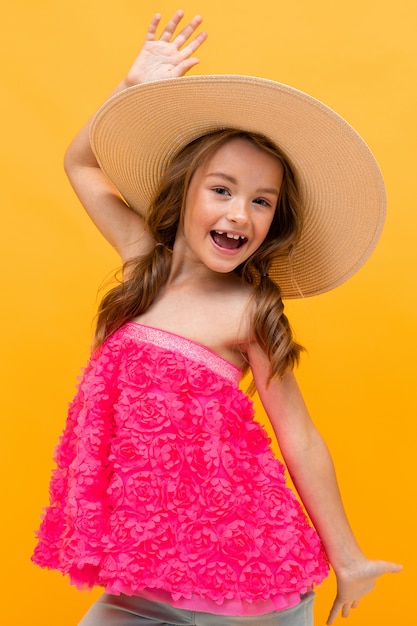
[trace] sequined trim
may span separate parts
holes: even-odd
[[[178,352],[191,359],[204,365],[220,376],[234,383],[238,384],[242,376],[242,371],[236,366],[203,345],[177,334],[135,322],[130,322],[125,325],[123,330],[132,337],[140,341],[144,341],[165,349]]]

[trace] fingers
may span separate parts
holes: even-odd
[[[181,10],[177,10],[164,29],[159,39],[162,41],[170,41],[177,27],[183,18],[185,13]]]
[[[199,63],[199,59],[195,58],[187,58],[179,63],[173,71],[171,75],[177,77],[183,76],[185,74],[193,67]]]
[[[160,41],[173,43],[178,50],[186,43],[195,32],[202,22],[202,16],[196,15],[179,33],[174,36],[176,30],[184,16],[184,11],[177,10],[162,32],[159,38]],[[157,28],[161,20],[161,14],[156,14],[149,25],[146,38],[148,41],[156,39],[156,34]],[[188,44],[187,48],[188,54],[192,54],[201,44],[207,37],[207,33],[200,33],[193,41]]]
[[[199,15],[197,15],[181,30],[175,38],[174,41],[178,48],[183,46],[190,37],[191,37],[202,22],[202,17]]]
[[[355,608],[354,607],[353,605],[356,603],[348,603],[344,605],[343,604],[342,613],[342,617],[345,618],[349,617],[350,612],[351,608]]]
[[[146,41],[154,41],[156,36],[156,32],[161,19],[161,15],[159,14],[155,14],[155,15],[152,19],[148,27],[148,29],[145,38]]]
[[[207,34],[206,32],[202,32],[192,40],[189,44],[185,46],[182,50],[183,55],[187,57],[194,53],[202,44],[207,38]]]
[[[353,575],[345,576],[338,576],[338,593],[331,609],[327,623],[329,626],[333,623],[339,613],[345,618],[349,616],[351,609],[355,609],[358,605],[361,598],[371,591],[374,587],[378,578],[384,574],[397,573],[402,570],[402,566],[395,563],[384,561],[367,561],[365,565]]]
[[[402,571],[403,567],[402,565],[395,563],[390,562],[386,562],[386,573],[398,573]]]
[[[329,626],[333,623],[342,607],[342,603],[336,598],[331,609],[327,622],[326,621],[327,626]]]
[[[329,626],[333,623],[340,611],[343,618],[347,618],[350,614],[350,610],[357,608],[359,604],[359,600],[355,600],[355,601],[344,604],[336,599],[333,605],[326,623]]]
[[[371,572],[372,575],[377,578],[378,577],[386,574],[397,573],[401,572],[403,568],[402,565],[395,563],[381,560],[377,560],[372,562],[373,569]]]

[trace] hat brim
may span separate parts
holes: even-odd
[[[90,136],[91,144],[100,166],[113,182],[130,207],[142,214],[146,212],[161,176],[172,157],[192,140],[214,130],[225,128],[235,128],[264,134],[283,150],[296,170],[304,201],[305,212],[303,233],[291,259],[276,257],[269,274],[280,286],[284,298],[306,297],[326,292],[347,280],[363,265],[372,252],[381,234],[386,212],[386,199],[384,183],[378,164],[364,141],[345,120],[318,100],[296,89],[270,80],[247,76],[225,75],[210,75],[175,78],[134,86],[116,95],[104,104],[93,120]]]

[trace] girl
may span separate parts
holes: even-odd
[[[106,295],[99,310],[95,349],[70,409],[66,429],[56,453],[57,466],[51,485],[51,502],[40,529],[34,562],[66,572],[78,587],[100,585],[107,591],[82,620],[82,626],[196,624],[302,626],[312,623],[313,587],[326,578],[329,560],[337,576],[338,592],[327,622],[331,625],[340,611],[345,618],[383,573],[400,571],[400,565],[366,559],[356,542],[344,512],[328,450],[310,418],[292,372],[301,352],[283,312],[282,297],[310,295],[332,288],[350,276],[370,255],[382,228],[385,200],[379,169],[361,139],[336,114],[304,94],[273,82],[247,77],[180,77],[198,62],[192,55],[206,39],[206,33],[193,36],[202,19],[197,17],[175,35],[184,14],[178,10],[157,40],[158,14],[151,22],[143,49],[116,93],[74,140],[66,155],[66,170],[78,196],[99,229],[119,253],[124,265],[123,282]],[[238,388],[239,379],[250,366],[257,390],[276,433],[287,466],[314,528],[284,481],[282,466],[272,453],[264,430],[254,421],[251,402]]]

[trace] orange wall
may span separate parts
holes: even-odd
[[[352,0],[347,4],[326,0],[281,3],[271,0],[249,2],[206,0],[181,3],[188,16],[201,11],[210,37],[201,53],[200,73],[247,73],[280,80],[315,95],[340,112],[365,137],[383,168],[388,189],[389,214],[382,240],[367,266],[351,281],[330,294],[289,304],[287,309],[300,341],[309,348],[298,374],[310,409],[333,452],[350,518],[362,545],[370,556],[402,561],[406,570],[399,576],[384,579],[350,619],[350,624],[387,626],[413,623],[416,551],[414,537],[416,382],[415,356],[416,284],[415,138],[417,49],[415,36],[417,12],[415,0]],[[4,598],[1,622],[10,626],[73,626],[98,592],[78,593],[58,574],[40,570],[29,561],[41,507],[46,504],[52,452],[63,425],[67,401],[71,398],[79,371],[87,356],[99,285],[117,265],[117,259],[82,212],[64,176],[61,164],[65,147],[81,125],[120,78],[140,46],[149,19],[158,9],[167,17],[177,8],[177,1],[23,0],[3,8],[0,24],[1,71],[1,156],[3,224],[1,231],[2,276],[1,411],[2,578],[0,587]],[[335,586],[332,578],[319,591],[316,608],[317,625],[324,624]]]

